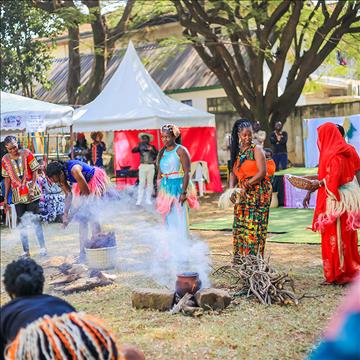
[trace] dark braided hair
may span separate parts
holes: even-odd
[[[16,260],[7,265],[4,274],[4,284],[6,292],[11,295],[15,295],[15,297],[41,295],[43,291],[44,282],[45,280],[43,272],[43,268],[39,265],[33,260],[29,258],[21,258],[23,259]]]
[[[230,163],[230,169],[232,169],[238,155],[240,149],[239,148],[239,140],[238,133],[240,129],[251,128],[252,130],[252,125],[250,121],[246,119],[242,118],[235,121],[235,122],[232,129],[231,136],[230,150],[231,154]]]
[[[50,177],[56,176],[60,176],[63,171],[64,173],[65,169],[65,162],[61,161],[53,161],[47,165],[46,172],[47,177],[52,178]]]

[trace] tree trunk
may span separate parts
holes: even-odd
[[[80,82],[81,68],[81,60],[79,47],[80,43],[80,38],[79,27],[72,27],[68,29],[69,38],[69,42],[68,47],[69,52],[68,75],[66,91],[67,91],[68,103],[71,105],[76,105],[78,102],[78,90],[81,84]]]
[[[106,64],[106,31],[105,20],[99,11],[95,13],[96,18],[91,24],[93,32],[94,46],[94,59],[91,72],[88,80],[80,94],[79,103],[85,104],[94,100],[101,91],[102,87],[103,80],[105,76]]]

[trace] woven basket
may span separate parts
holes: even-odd
[[[87,263],[90,268],[95,269],[107,269],[114,268],[116,264],[117,256],[117,246],[113,246],[115,247],[111,247],[94,249],[85,248],[85,251],[87,259]]]
[[[312,179],[310,178],[297,176],[291,175],[287,175],[287,179],[294,187],[305,190],[311,190],[312,188]]]

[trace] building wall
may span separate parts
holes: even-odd
[[[360,113],[360,100],[355,100],[341,103],[329,104],[313,104],[296,107],[293,113],[289,116],[283,130],[288,131],[288,146],[289,160],[295,165],[303,165],[305,161],[304,156],[302,120],[306,118],[316,118],[344,116],[358,114]],[[231,133],[232,126],[234,122],[240,116],[235,112],[221,112],[215,113],[215,117],[217,132],[217,141],[219,164],[226,164],[229,157],[229,153],[226,149],[227,143],[226,134]],[[171,97],[179,101],[183,101],[192,100],[192,106],[204,111],[208,111],[207,102],[208,98],[220,98],[227,97],[223,89],[213,89],[211,90],[193,91],[191,92],[170,94]]]
[[[355,101],[335,104],[327,104],[309,105],[298,107],[295,110],[288,118],[284,128],[288,133],[289,137],[288,146],[289,158],[292,163],[298,165],[303,165],[305,161],[304,157],[303,138],[302,120],[305,119],[346,116],[351,115],[360,114],[360,99]]]

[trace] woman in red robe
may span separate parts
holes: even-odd
[[[345,141],[335,124],[331,123],[326,123],[318,128],[318,145],[320,153],[318,180],[313,180],[313,188],[318,190],[317,199],[313,222],[313,230],[321,232],[322,242],[322,252],[324,275],[328,283],[337,283],[341,284],[350,282],[360,267],[360,257],[358,249],[358,238],[357,231],[360,227],[360,188],[359,184],[360,166],[360,159],[355,149]]]

